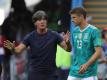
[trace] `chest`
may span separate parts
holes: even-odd
[[[46,48],[50,46],[50,47],[54,45],[56,42],[56,38],[53,36],[49,35],[46,35],[42,36],[34,36],[33,39],[32,39],[28,42],[30,42],[30,47],[33,48],[38,49],[42,48]]]
[[[73,39],[74,45],[78,48],[86,47],[90,46],[92,41],[91,34],[92,33],[84,32],[76,32],[74,33],[73,34]]]

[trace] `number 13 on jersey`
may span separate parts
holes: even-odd
[[[82,40],[77,40],[77,48],[80,48],[78,49],[82,48]]]

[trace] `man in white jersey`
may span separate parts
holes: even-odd
[[[102,43],[100,32],[95,26],[88,24],[88,22],[86,20],[86,12],[83,8],[77,7],[70,11],[70,13],[72,20],[75,24],[75,26],[76,26],[71,35],[72,37],[71,41],[72,43],[73,54],[72,61],[72,65],[70,69],[69,75],[67,80],[98,80],[97,77],[97,63],[98,63],[97,61],[101,54],[102,48],[101,49]]]

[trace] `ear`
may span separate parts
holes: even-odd
[[[34,25],[37,25],[37,22],[34,22]]]
[[[85,19],[84,18],[83,15],[80,15],[79,18],[81,20]]]

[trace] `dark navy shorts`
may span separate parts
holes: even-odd
[[[40,74],[34,73],[29,73],[28,78],[28,80],[57,80],[57,76],[56,75],[52,73],[53,74],[42,74],[38,73]]]

